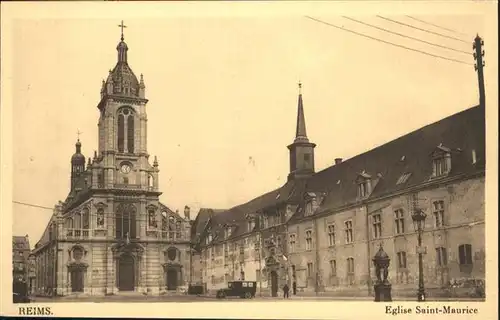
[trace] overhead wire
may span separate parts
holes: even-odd
[[[399,21],[389,18],[378,15],[375,16],[379,18],[393,23],[395,23],[401,25],[418,30],[432,34],[446,38],[458,41],[465,43],[469,43],[469,41],[466,41],[462,39],[446,35],[436,32],[414,26],[410,24]]]
[[[13,201],[15,200],[11,201],[16,204],[18,204],[31,207],[42,208],[40,209],[54,210],[54,208],[44,206],[33,204],[17,201]]]
[[[417,49],[412,48],[381,39],[368,35],[339,26],[333,24],[328,22],[323,21],[319,19],[308,16],[304,16],[307,18],[320,23],[342,30],[350,33],[370,39],[384,43],[393,46],[401,48],[423,54],[429,56],[458,63],[468,65],[473,65],[470,63],[460,60],[446,57],[430,53]]]
[[[464,33],[448,28],[432,23],[428,22],[412,16],[408,15],[406,15],[406,17],[422,23],[427,24],[434,27],[454,33],[459,34],[466,36],[470,36]]]
[[[470,52],[465,51],[438,44],[424,40],[393,31],[377,26],[346,16],[341,16],[344,18],[363,25],[367,26],[393,34],[403,37],[407,38],[424,43],[430,45],[438,47],[465,54],[470,55]]]

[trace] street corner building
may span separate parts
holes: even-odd
[[[194,222],[192,242],[195,249],[194,255],[193,276],[213,291],[225,286],[228,280],[256,281],[261,294],[277,296],[285,283],[298,294],[328,295],[344,297],[355,296],[371,296],[376,278],[373,258],[382,244],[390,259],[389,276],[395,296],[414,298],[418,282],[418,252],[425,250],[423,275],[428,294],[436,298],[447,296],[450,282],[460,279],[485,279],[485,211],[485,110],[482,104],[445,118],[345,161],[335,158],[333,166],[315,173],[314,156],[315,145],[307,136],[302,94],[299,94],[296,133],[293,143],[288,146],[290,171],[287,182],[279,188],[229,210],[201,209]],[[426,215],[422,246],[418,246],[417,233],[413,226],[412,213],[422,210]]]
[[[13,281],[22,281],[28,283],[32,280],[33,276],[31,272],[30,257],[30,249],[29,237],[28,235],[24,236],[12,236],[12,259]]]
[[[189,284],[202,285],[209,293],[225,287],[230,280],[256,281],[258,294],[277,296],[285,283],[297,294],[330,294],[344,297],[372,295],[376,274],[372,260],[381,244],[390,258],[389,275],[394,296],[415,294],[418,281],[418,252],[424,251],[424,282],[430,296],[443,294],[451,280],[462,278],[485,278],[485,108],[483,103],[443,119],[347,160],[335,159],[331,166],[318,172],[315,167],[315,145],[307,136],[303,96],[299,90],[295,138],[289,146],[289,175],[285,184],[246,203],[227,209],[202,208],[192,221],[189,207],[185,207],[183,217],[159,202],[159,166],[155,157],[151,164],[147,148],[147,128],[145,84],[142,75],[138,80],[127,63],[128,48],[122,37],[117,48],[119,61],[102,84],[98,126],[99,146],[92,158],[85,159],[78,139],[75,153],[71,159],[71,189],[65,201],[58,203],[42,237],[32,252],[36,267],[35,293],[42,295],[99,295],[132,293],[154,295],[179,291]],[[422,210],[426,215],[421,247],[417,245],[417,234],[412,224],[412,213]]]
[[[159,165],[156,157],[151,161],[147,148],[147,122],[145,85],[143,77],[137,78],[128,64],[127,57],[128,48],[122,37],[117,47],[118,59],[116,66],[110,71],[106,81],[102,80],[101,99],[97,105],[98,125],[98,149],[88,161],[83,154],[80,139],[76,142],[74,154],[71,158],[71,188],[65,201],[57,204],[42,237],[32,252],[36,266],[36,278],[33,293],[37,295],[61,296],[74,295],[106,295],[128,292],[151,295],[163,294],[167,290],[181,290],[188,283],[190,275],[190,209],[186,206],[183,217],[159,202]]]

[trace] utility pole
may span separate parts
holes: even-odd
[[[477,71],[478,76],[479,94],[480,106],[485,107],[485,92],[484,79],[483,68],[485,65],[483,59],[485,52],[482,48],[484,45],[484,41],[477,35],[474,41],[473,46],[474,54],[473,52],[474,59],[476,62],[474,65],[475,70]]]

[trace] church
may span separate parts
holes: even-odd
[[[108,295],[120,292],[133,292],[141,294],[156,295],[181,290],[190,280],[190,209],[186,205],[183,216],[159,202],[159,166],[157,158],[151,159],[147,149],[147,120],[145,85],[142,73],[138,80],[128,63],[128,47],[124,40],[122,23],[122,35],[117,47],[117,62],[101,86],[101,99],[97,105],[98,115],[98,151],[94,152],[93,157],[86,158],[82,152],[82,144],[79,139],[75,145],[75,152],[71,159],[71,186],[66,199],[58,203],[42,237],[32,252],[36,266],[36,278],[32,294],[56,296],[79,295]]]
[[[333,295],[341,297],[370,296],[376,279],[372,258],[382,244],[391,262],[389,278],[393,285],[394,296],[415,296],[420,274],[430,297],[445,296],[451,282],[457,279],[485,279],[485,174],[486,170],[484,80],[482,74],[482,62],[478,60],[479,104],[425,126],[346,160],[336,158],[328,168],[317,171],[315,164],[315,145],[306,132],[305,107],[300,84],[297,105],[297,120],[294,138],[288,147],[289,169],[287,183],[247,202],[228,209],[202,208],[192,221],[189,207],[185,206],[183,217],[159,202],[159,165],[155,156],[151,162],[147,147],[147,125],[145,84],[142,74],[138,79],[129,66],[127,56],[128,48],[122,33],[116,65],[102,83],[98,125],[98,150],[88,159],[83,155],[81,142],[77,140],[71,162],[71,187],[66,200],[58,203],[42,237],[32,252],[37,267],[33,294],[41,295],[107,295],[128,293],[158,295],[181,291],[191,283],[202,284],[209,293],[224,288],[230,280],[256,281],[259,295],[277,295],[285,283],[300,294]],[[421,231],[412,227],[416,214],[424,212],[424,219]],[[482,41],[478,36],[475,41],[479,54]]]

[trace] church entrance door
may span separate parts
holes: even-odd
[[[73,269],[75,270],[71,270],[71,286],[72,292],[82,292],[84,291],[83,270]]]
[[[176,290],[178,285],[178,270],[172,268],[168,268],[166,273],[166,277],[167,289],[170,290]]]
[[[119,260],[119,264],[118,273],[119,274],[118,281],[118,289],[121,291],[134,291],[135,287],[135,263],[133,257],[127,254],[122,256]]]
[[[271,292],[273,297],[277,297],[278,289],[278,276],[276,271],[271,271],[270,276],[271,274]]]

